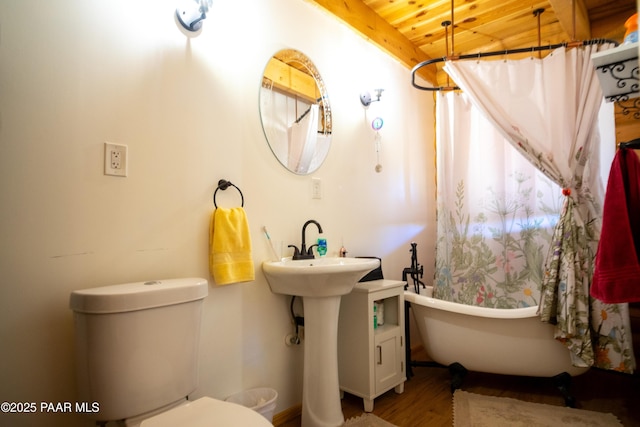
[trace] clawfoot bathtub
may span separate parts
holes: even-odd
[[[472,371],[500,374],[541,377],[554,377],[565,380],[586,372],[589,368],[573,366],[569,351],[553,337],[553,325],[541,322],[536,312],[538,306],[513,309],[497,309],[465,305],[436,299],[405,290],[405,300],[409,303],[414,315],[423,345],[428,355],[440,365],[449,366],[452,373]],[[562,388],[567,386],[558,384],[558,388],[568,397]],[[432,287],[427,287],[426,294],[431,295]]]

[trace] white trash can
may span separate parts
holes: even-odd
[[[269,388],[254,388],[229,396],[226,401],[247,407],[259,413],[270,422],[272,422],[278,394],[277,394],[276,390]]]

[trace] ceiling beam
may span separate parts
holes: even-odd
[[[555,13],[563,30],[574,40],[587,40],[591,38],[591,27],[587,9],[583,0],[548,0]],[[575,3],[575,21],[574,18],[574,1]]]
[[[418,48],[404,35],[383,19],[361,0],[307,0],[311,3],[315,3],[345,23],[368,40],[409,68],[413,68],[417,64],[431,58]],[[423,67],[417,74],[432,84],[437,84],[435,67]]]

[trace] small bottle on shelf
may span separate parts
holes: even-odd
[[[378,300],[380,301],[376,301],[377,309],[377,325],[380,326],[384,325],[384,301],[382,300]]]
[[[377,329],[378,324],[377,317],[377,305],[374,301],[373,308],[373,324],[374,330]]]

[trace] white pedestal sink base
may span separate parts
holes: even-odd
[[[302,427],[339,427],[345,422],[341,407],[338,373],[338,321],[341,296],[350,292],[358,281],[368,272],[378,267],[380,263],[378,259],[336,257],[315,259],[270,261],[265,262],[261,265],[273,293],[287,295],[295,295],[303,297],[305,326]]]
[[[339,385],[337,341],[339,312],[341,296],[329,297],[303,297],[305,325],[303,391],[302,415],[301,422],[302,427],[338,427],[344,423],[344,416],[342,412]]]

